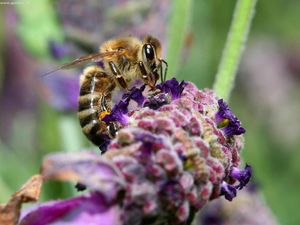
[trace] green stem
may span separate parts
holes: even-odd
[[[59,125],[59,129],[62,142],[62,146],[65,152],[70,152],[79,151],[83,146],[81,136],[82,136],[80,132],[81,130],[78,121],[74,117],[67,115],[63,115],[58,119]],[[65,186],[64,187],[64,193],[68,196],[74,196],[78,195],[78,193],[75,188],[73,184],[69,184]]]
[[[235,10],[232,21],[230,29],[225,46],[222,57],[221,62],[220,62],[214,85],[214,89],[218,96],[228,101],[231,91],[233,87],[235,77],[242,53],[244,49],[246,40],[248,36],[249,30],[254,13],[257,0],[238,0],[236,4]]]
[[[174,75],[178,69],[181,50],[184,43],[185,35],[190,23],[192,7],[193,0],[174,0],[172,3],[172,11],[170,20],[169,25],[168,36],[167,34],[168,46],[166,60],[169,66],[168,71],[168,77],[176,76]]]
[[[62,146],[64,150],[64,151],[68,152],[77,151],[81,148],[83,147],[82,140],[81,130],[79,124],[79,122],[74,117],[66,115],[62,115],[59,119],[59,125],[60,135],[62,142]]]

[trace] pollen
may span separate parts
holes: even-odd
[[[107,111],[102,111],[101,113],[100,111],[99,118],[102,120],[105,116],[111,114]]]

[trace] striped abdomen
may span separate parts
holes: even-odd
[[[86,68],[80,78],[80,83],[81,83],[78,110],[78,114],[80,122],[83,132],[91,142],[98,146],[100,146],[104,144],[109,136],[106,123],[100,120],[104,117],[103,116],[110,112],[111,91],[115,88],[115,84],[113,80],[99,67],[94,66]]]

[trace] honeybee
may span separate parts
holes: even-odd
[[[163,81],[165,80],[168,66],[167,62],[161,58],[161,44],[158,39],[151,36],[146,36],[143,40],[133,37],[122,37],[109,40],[102,44],[98,53],[80,57],[69,63],[63,65],[55,70],[43,75],[47,75],[61,69],[67,69],[80,64],[90,62],[103,62],[103,67],[99,66],[89,66],[83,72],[80,77],[80,93],[78,101],[78,115],[81,127],[83,132],[90,141],[101,148],[106,144],[108,140],[114,137],[121,125],[116,122],[105,123],[102,119],[109,114],[112,108],[112,97],[113,91],[119,88],[126,91],[133,85],[136,80],[140,80],[154,90],[159,77]],[[166,67],[163,69],[163,64]]]

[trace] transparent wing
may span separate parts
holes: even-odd
[[[64,64],[57,68],[53,70],[46,73],[42,74],[42,76],[46,76],[55,72],[59,70],[65,69],[69,69],[84,63],[93,62],[97,62],[101,61],[104,57],[112,56],[116,54],[121,54],[119,50],[118,52],[117,50],[115,51],[111,51],[99,53],[92,54],[80,57],[68,63]]]

